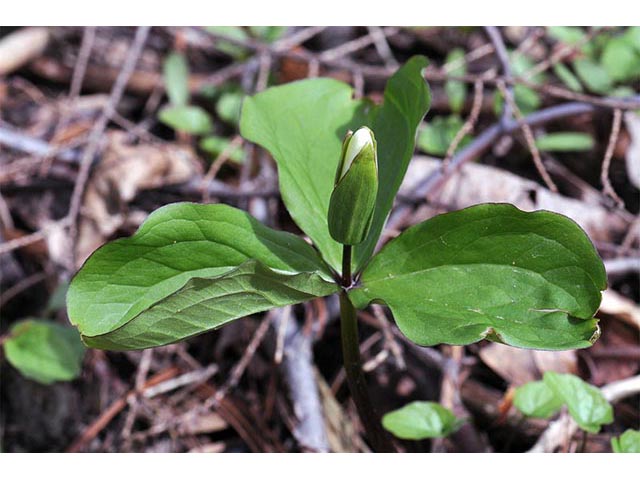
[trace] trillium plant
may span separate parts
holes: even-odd
[[[378,241],[414,150],[416,130],[430,106],[430,92],[422,74],[427,59],[414,56],[389,79],[381,106],[364,99],[354,99],[351,86],[329,78],[310,79],[270,88],[244,100],[240,126],[242,136],[268,150],[277,164],[282,199],[291,216],[313,244],[291,233],[271,229],[241,210],[222,204],[177,203],[165,206],[152,213],[133,236],[105,244],[90,257],[71,282],[67,298],[69,317],[89,347],[114,350],[143,349],[177,342],[255,313],[335,294],[340,298],[343,359],[350,390],[373,449],[381,452],[393,449],[369,398],[359,357],[357,311],[374,302],[388,306],[402,334],[419,345],[465,345],[485,339],[523,348],[558,350],[589,347],[598,337],[596,314],[606,282],[604,265],[584,231],[569,218],[549,212],[524,212],[509,204],[484,204],[437,216],[406,230],[378,250]]]

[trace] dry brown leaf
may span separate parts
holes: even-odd
[[[563,196],[552,192],[535,182],[531,181],[497,168],[480,164],[470,163],[463,166],[444,186],[437,198],[439,203],[459,208],[487,202],[509,202],[526,211],[544,209],[568,216],[582,226],[594,241],[611,242],[623,236],[629,228],[629,221],[597,204],[588,203]],[[416,185],[441,166],[441,161],[429,157],[417,156],[410,162],[408,170],[400,190],[400,194],[408,195]],[[433,208],[428,208],[423,214],[426,219],[436,213]]]
[[[516,386],[540,379],[545,371],[553,371],[561,373],[577,373],[577,358],[574,350],[562,351],[544,351],[520,349],[496,343],[491,343],[480,350],[480,357],[484,363],[511,385]]]
[[[47,28],[41,27],[27,27],[13,32],[0,40],[0,75],[6,75],[14,71],[38,56],[45,50],[49,40],[49,33]]]
[[[154,145],[150,144],[130,145],[125,142],[125,135],[120,132],[110,132],[107,136],[108,143],[104,151],[102,160],[92,176],[86,190],[79,233],[77,257],[80,265],[92,251],[105,242],[128,219],[127,204],[142,190],[160,187],[166,185],[182,183],[201,173],[192,149],[174,144]]]

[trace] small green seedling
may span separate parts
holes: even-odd
[[[552,372],[545,372],[543,380],[529,383],[517,388],[514,397],[514,405],[526,416],[538,418],[549,418],[557,413],[566,404],[569,413],[581,429],[590,433],[598,433],[603,425],[613,423],[613,409],[599,389],[585,382],[575,375]]]
[[[397,437],[401,439],[412,440],[422,440],[432,438],[444,438],[457,431],[464,422],[464,420],[458,418],[448,409],[435,402],[417,401],[408,404],[397,410],[388,413],[383,416],[382,421],[383,427]]]
[[[183,53],[172,52],[165,60],[163,67],[163,75],[165,88],[169,99],[169,104],[160,110],[158,117],[161,122],[177,131],[200,136],[199,147],[214,158],[226,151],[228,158],[235,163],[243,163],[243,153],[241,147],[232,145],[227,138],[214,134],[212,119],[208,112],[199,106],[190,103],[191,96],[189,89],[189,69],[186,57]],[[218,116],[227,123],[237,126],[240,108],[244,95],[236,89],[230,89],[226,91],[214,92],[216,103],[215,109]]]
[[[621,436],[612,438],[611,442],[613,453],[640,453],[640,430],[627,429]]]
[[[57,381],[67,381],[75,379],[80,372],[85,349],[75,328],[62,326],[46,320],[26,319],[13,325],[3,345],[7,361],[24,376],[43,384],[50,384]]]
[[[68,316],[90,347],[118,350],[141,349],[177,342],[252,314],[339,293],[341,307],[343,359],[349,387],[373,447],[379,451],[392,449],[370,402],[360,363],[356,310],[377,302],[389,307],[402,333],[420,345],[452,344],[464,345],[486,339],[519,347],[557,350],[589,347],[599,336],[596,313],[607,282],[603,263],[585,233],[569,218],[548,212],[524,212],[509,204],[485,204],[434,217],[403,232],[376,253],[376,246],[414,151],[416,131],[430,105],[430,94],[422,72],[427,62],[423,57],[413,57],[388,80],[382,106],[365,99],[354,99],[351,86],[329,78],[310,79],[272,88],[244,100],[240,125],[242,137],[267,149],[277,164],[282,199],[292,218],[314,245],[293,234],[269,228],[241,210],[222,204],[204,205],[181,203],[165,206],[152,213],[132,237],[116,240],[95,251],[71,282],[67,298]]]

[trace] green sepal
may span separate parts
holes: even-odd
[[[328,216],[329,231],[333,239],[345,245],[355,245],[364,241],[370,229],[375,208],[378,186],[378,176],[374,146],[368,145],[357,155],[348,171],[336,185],[331,195]]]

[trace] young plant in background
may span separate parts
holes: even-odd
[[[313,247],[296,235],[271,229],[242,211],[229,206],[182,203],[165,206],[152,213],[133,236],[104,245],[91,256],[72,281],[67,298],[69,317],[90,347],[119,350],[148,348],[183,340],[248,315],[337,293],[341,303],[343,359],[349,387],[374,450],[393,450],[368,395],[360,361],[356,311],[376,302],[388,305],[402,333],[420,345],[452,344],[464,345],[486,339],[524,348],[568,349],[589,347],[600,335],[595,314],[606,286],[605,267],[585,233],[569,218],[548,212],[524,212],[509,204],[485,204],[434,217],[403,232],[375,254],[380,235],[414,151],[416,130],[429,107],[430,93],[422,73],[426,59],[414,56],[388,80],[382,106],[354,97],[350,86],[329,78],[310,79],[272,88],[244,100],[240,125],[243,137],[269,150],[278,166],[281,197],[293,220],[313,243]],[[340,141],[349,129],[355,133]]]
[[[628,429],[623,434],[618,437],[614,437],[611,441],[612,449],[614,453],[640,453],[640,431],[636,430]]]
[[[547,419],[559,412],[562,407],[566,406],[570,415],[584,432],[598,433],[603,425],[613,423],[613,409],[599,389],[585,382],[575,375],[550,372],[545,372],[543,380],[528,383],[516,389],[514,397],[514,406],[526,416]]]
[[[26,319],[14,324],[2,343],[7,361],[25,377],[43,384],[49,384],[59,381],[69,381],[74,379],[80,374],[85,348],[76,329],[59,325],[51,321],[36,319]]]
[[[421,440],[435,438],[444,438],[456,432],[462,425],[465,421],[458,418],[448,409],[434,402],[414,401],[397,410],[385,414],[382,419],[382,423],[384,428],[398,438],[408,440]]]

